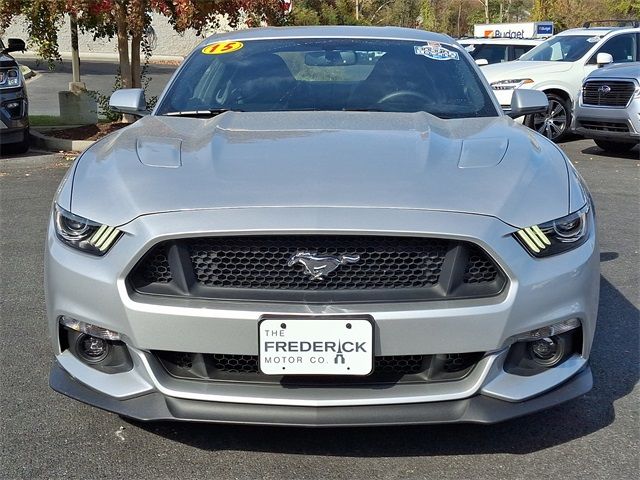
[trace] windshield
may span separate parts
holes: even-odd
[[[539,45],[522,56],[519,60],[526,61],[549,61],[572,62],[577,61],[589,51],[601,38],[597,36],[571,35],[553,37]]]
[[[161,101],[156,114],[202,113],[206,111],[213,113],[229,110],[250,112],[316,110],[334,111],[349,110],[367,110],[397,112],[413,112],[424,111],[443,118],[485,117],[499,115],[489,93],[462,51],[455,46],[429,42],[352,39],[281,39],[215,43],[195,52],[189,57]]]

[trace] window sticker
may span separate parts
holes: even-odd
[[[425,45],[421,46],[414,46],[414,50],[416,55],[422,55],[428,58],[435,60],[443,61],[448,60],[459,60],[459,54],[455,51],[449,49],[437,42],[429,42]]]
[[[590,43],[596,43],[600,41],[601,39],[601,37],[595,36],[593,37],[587,38],[586,41]]]
[[[207,46],[202,49],[202,53],[206,54],[213,55],[225,54],[234,52],[243,48],[243,43],[238,41],[229,41],[227,42],[221,42],[212,44]]]

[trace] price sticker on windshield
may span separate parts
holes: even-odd
[[[227,42],[221,42],[213,44],[207,46],[202,49],[202,53],[206,54],[213,55],[225,54],[234,52],[243,48],[243,43],[238,41],[229,41]]]

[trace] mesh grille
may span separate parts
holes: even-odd
[[[222,354],[213,354],[213,366],[218,370],[230,373],[251,373],[258,372],[258,357],[253,355],[244,355]]]
[[[157,246],[149,252],[140,264],[139,271],[138,273],[143,280],[149,283],[160,283],[165,284],[171,282],[172,276],[167,256],[167,250],[166,246],[161,244]]]
[[[446,359],[444,365],[444,371],[449,373],[461,371],[471,366],[477,361],[476,354],[459,354],[451,353],[446,355]]]
[[[137,293],[204,298],[314,303],[421,301],[446,298],[472,298],[493,296],[499,293],[506,283],[506,277],[490,257],[476,244],[452,240],[431,238],[339,235],[295,235],[206,237],[165,241],[155,246],[133,269],[128,278]],[[326,266],[335,267],[318,280],[311,277],[310,269]],[[295,257],[303,251],[319,258]]]
[[[633,94],[635,89],[635,83],[626,81],[590,81],[585,83],[583,90],[583,104],[590,105],[602,106],[623,107],[627,105]]]
[[[375,372],[396,374],[415,374],[421,372],[424,368],[423,355],[410,355],[406,356],[385,356],[375,357],[374,370]]]
[[[359,237],[326,236],[275,237],[202,238],[188,242],[189,252],[198,282],[209,287],[224,288],[248,288],[278,290],[348,290],[420,288],[437,284],[447,249],[446,241],[405,238],[371,237],[364,241]],[[298,251],[309,251],[319,255],[358,255],[361,259],[356,263],[342,265],[327,278],[322,281],[310,279],[301,263],[288,267],[289,259]]]
[[[496,279],[498,273],[497,269],[491,260],[478,250],[474,250],[470,255],[465,270],[463,278],[463,282],[472,284],[475,283],[479,283],[490,282]]]
[[[179,378],[217,381],[250,382],[296,385],[322,385],[326,386],[352,384],[386,384],[400,382],[419,382],[457,380],[465,376],[483,356],[481,352],[471,353],[424,355],[409,355],[375,356],[373,372],[369,376],[297,375],[274,376],[262,374],[259,370],[259,357],[255,355],[229,354],[208,354],[181,352],[156,351],[153,353],[171,375]]]

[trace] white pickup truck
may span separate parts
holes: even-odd
[[[640,22],[632,21],[617,27],[593,27],[591,22],[586,22],[583,28],[571,29],[557,34],[523,55],[519,60],[484,66],[482,70],[492,87],[501,105],[507,110],[511,104],[511,98],[514,90],[519,88],[540,90],[546,93],[549,100],[549,107],[547,113],[525,116],[524,123],[555,141],[562,141],[570,131],[572,116],[572,106],[580,91],[583,80],[589,73],[601,66],[612,63],[635,62],[640,58]]]

